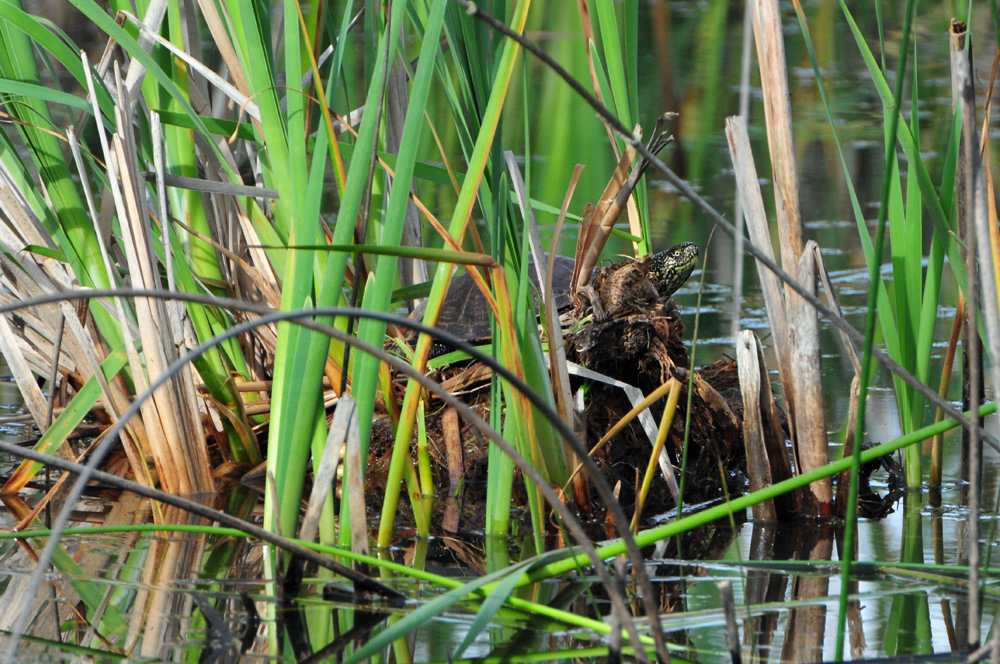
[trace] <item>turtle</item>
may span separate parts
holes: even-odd
[[[453,280],[440,312],[437,327],[473,344],[484,343],[492,336],[491,313],[484,297],[468,273],[464,273]],[[698,249],[694,243],[684,242],[642,260],[648,278],[660,300],[666,300],[687,281],[697,263]],[[555,260],[552,283],[552,294],[557,311],[566,311],[571,305],[570,292],[575,263],[574,259],[558,255]],[[533,296],[537,303],[537,293],[540,288],[532,261],[529,265],[528,273],[532,283]],[[447,344],[435,343],[431,351],[432,358],[453,350]],[[424,302],[412,314],[413,318],[422,319],[426,306]]]

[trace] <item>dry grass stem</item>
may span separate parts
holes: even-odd
[[[751,244],[773,261],[774,257],[768,220],[745,124],[739,117],[728,117],[726,123],[726,131],[736,177],[740,184],[744,214]],[[758,261],[757,270],[760,281],[783,389],[786,407],[790,413],[794,412],[794,387],[790,375],[791,367],[790,360],[789,337],[784,290],[779,279],[768,269]],[[794,440],[794,422],[790,421],[791,435]]]
[[[803,240],[791,112],[781,16],[778,0],[757,0],[753,9],[754,33],[760,71],[767,133],[774,180],[779,234],[783,268],[794,275],[803,247]]]
[[[319,530],[319,522],[323,508],[337,480],[337,471],[343,452],[345,442],[350,434],[349,429],[352,423],[356,425],[355,402],[349,395],[345,395],[337,401],[329,427],[323,453],[316,470],[305,513],[302,517],[299,534],[299,539],[312,542]]]
[[[191,366],[187,366],[166,386],[157,391],[143,409],[144,420],[157,424],[148,429],[151,451],[164,487],[169,491],[187,494],[214,490],[204,432],[191,373]],[[123,88],[119,88],[120,97],[116,115],[119,131],[113,138],[114,159],[121,177],[121,190],[115,197],[121,224],[127,263],[134,286],[155,290],[160,287],[158,266],[152,249],[153,235],[145,200],[145,183],[141,176],[131,132],[130,102]],[[145,363],[133,362],[132,367],[138,389],[143,390],[148,386],[147,380],[153,380],[164,372],[170,363],[178,357],[177,342],[172,337],[164,300],[139,299],[134,302]]]
[[[752,331],[742,330],[737,337],[736,351],[741,393],[744,405],[743,424],[743,436],[746,453],[749,488],[751,492],[773,484],[765,441],[765,435],[761,410],[761,389],[769,389],[769,383],[761,381],[762,370],[758,363],[758,352],[759,342]],[[766,500],[753,506],[752,510],[754,523],[776,522],[777,516],[773,500]]]
[[[623,187],[627,181],[629,172],[636,160],[636,150],[630,146],[621,157],[591,215],[585,212],[583,226],[579,234],[575,258],[576,262],[573,280],[574,292],[589,284],[590,275],[597,263],[616,222],[623,209],[617,202]],[[636,134],[640,134],[640,128],[636,127]]]
[[[789,324],[792,374],[795,385],[795,408],[794,412],[796,437],[793,442],[797,451],[798,473],[805,473],[829,463],[829,459],[820,356],[818,316],[814,308],[794,291],[788,290],[786,294],[787,314]],[[797,279],[814,295],[817,281],[815,257],[820,251],[815,242],[809,240],[799,260]],[[832,498],[832,484],[828,477],[810,484],[810,488],[819,514],[828,516],[831,508]]]

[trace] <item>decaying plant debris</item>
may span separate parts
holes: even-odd
[[[565,337],[567,360],[635,386],[647,395],[674,376],[685,385],[667,442],[667,454],[678,475],[682,466],[690,360],[683,338],[685,329],[678,307],[671,298],[663,302],[645,274],[644,258],[597,269],[585,297],[578,297],[571,312],[563,317],[570,330]],[[691,402],[691,427],[684,500],[689,503],[740,493],[745,486],[742,438],[742,404],[733,360],[726,359],[693,372],[694,392]],[[440,410],[428,414],[428,446],[435,473],[437,496],[435,514],[443,517],[454,495],[461,514],[458,532],[481,530],[486,477],[487,447],[484,437],[463,422],[461,429],[462,460],[459,479],[450,470]],[[650,460],[651,443],[637,423],[627,426],[594,456],[600,468],[615,489],[627,513],[634,509],[636,485]],[[585,412],[588,449],[633,407],[618,388],[596,383],[586,386]],[[378,510],[385,480],[385,473],[393,442],[392,427],[375,426],[370,450],[367,494],[369,510]],[[473,390],[475,382],[488,384],[490,374],[478,365],[465,363],[446,367],[437,374],[442,381],[465,387],[468,403],[486,417],[489,401],[488,390]],[[676,504],[659,470],[643,513],[649,516],[669,509]],[[603,524],[604,510],[598,505],[578,506],[598,524]],[[523,487],[519,481],[514,494],[515,501],[524,501]],[[663,401],[651,409],[656,420],[663,412]],[[583,387],[582,381],[574,380],[573,389]],[[436,517],[434,524],[449,523]],[[457,495],[448,489],[458,487]]]
[[[683,462],[683,446],[690,360],[683,339],[685,327],[674,300],[661,301],[650,295],[651,290],[640,260],[598,270],[594,278],[592,295],[608,315],[604,321],[593,320],[566,338],[568,359],[598,372],[632,384],[647,395],[674,376],[685,385],[667,442],[667,451],[678,474]],[[725,361],[694,373],[694,393],[691,400],[690,446],[685,484],[685,501],[698,500],[720,496],[723,480],[731,492],[743,489],[742,468],[741,404],[738,390],[729,389],[735,382],[734,364]],[[649,442],[638,427],[628,427],[599,454],[599,463],[614,485],[620,482],[619,498],[628,511],[634,506],[637,469],[645,469],[652,451]],[[617,388],[595,384],[588,390],[587,417],[588,442],[594,443],[632,407]],[[654,491],[647,504],[648,514],[663,510],[674,503],[661,476],[654,481]],[[593,303],[580,302],[574,313],[589,316],[594,309]],[[654,419],[659,419],[663,405],[654,408]]]

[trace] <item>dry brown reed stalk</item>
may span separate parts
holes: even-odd
[[[206,180],[181,183],[174,181],[170,175],[163,175],[166,186],[181,186],[207,194],[205,209],[210,225],[226,243],[218,262],[228,277],[225,284],[233,297],[264,303],[276,308],[280,303],[280,280],[251,219],[251,215],[256,216],[258,223],[263,220],[260,209],[256,206],[245,207],[237,196],[247,196],[247,192],[232,191],[229,173],[238,171],[232,139],[217,138],[210,146],[199,133],[194,134]],[[227,65],[226,72],[230,78],[223,78],[207,66],[154,31],[128,12],[120,12],[120,16],[132,22],[144,37],[154,41],[184,63],[189,70],[189,89],[192,105],[202,114],[208,117],[219,115],[210,102],[215,93],[220,93],[254,121],[259,121],[260,114],[256,104],[250,98],[245,77],[222,20],[211,3],[199,3],[215,49]],[[269,375],[277,336],[276,326],[258,327],[253,340],[255,348],[246,350],[245,357],[253,373],[262,376]],[[186,228],[191,237],[207,242],[219,251],[219,244]],[[277,198],[277,192],[253,188],[262,197]],[[250,159],[254,157],[253,144],[244,143]],[[252,319],[260,318],[254,312],[240,313]],[[103,74],[109,65],[103,61],[98,70]],[[245,253],[249,257],[245,262],[237,259]],[[339,374],[334,382],[339,385]],[[109,49],[115,43],[109,40]]]
[[[148,209],[147,181],[157,182],[156,199],[164,199],[164,185],[202,190],[210,223],[226,246],[182,226],[183,231],[215,249],[231,295],[278,305],[279,281],[239,197],[247,192],[232,192],[195,181],[169,181],[146,172],[132,143],[133,108],[123,93],[117,111],[118,137],[104,140],[104,156],[115,188],[95,200],[74,131],[67,131],[67,140],[98,235],[105,272],[116,285],[120,265],[126,266],[132,284],[162,289],[159,265],[152,252],[155,219],[165,233],[168,225],[162,202],[158,211]],[[106,379],[100,364],[109,360],[106,341],[92,319],[71,304],[56,303],[0,320],[0,350],[9,360],[36,423],[44,433],[48,424],[48,403],[44,404],[34,375],[48,376],[52,366],[58,368],[57,381],[69,379],[78,385],[94,377],[101,388],[101,404],[114,422],[132,401],[121,378]],[[122,442],[137,479],[150,486],[155,482],[147,467],[150,456],[157,462],[158,479],[168,488],[185,493],[213,488],[204,436],[206,414],[219,428],[225,418],[252,441],[245,413],[234,412],[232,406],[197,396],[190,370],[158,395],[143,417],[129,422]],[[46,293],[73,290],[75,277],[66,263],[24,250],[32,246],[54,248],[53,242],[7,173],[0,174],[6,186],[0,188],[0,207],[11,223],[0,229],[3,303],[12,303]],[[112,300],[99,306],[119,325],[130,354],[130,375],[139,388],[190,344],[190,325],[184,327],[166,305],[140,301],[134,305]],[[220,139],[216,146],[201,145],[206,176],[225,181],[237,162],[229,145]],[[274,327],[260,329],[246,355],[252,378],[263,377],[275,344]],[[227,95],[240,94],[198,62],[192,68],[192,94],[196,104],[208,98],[208,86],[227,86]],[[4,489],[17,491],[32,474],[27,463]],[[122,88],[138,85],[142,78],[135,62]],[[111,222],[116,214],[123,229],[121,239],[110,235]],[[64,319],[66,333],[59,348],[56,320]],[[107,73],[113,60],[107,57],[97,73]],[[132,349],[136,338],[142,342],[141,356]],[[95,115],[102,115],[92,95]],[[84,60],[86,74],[92,70]]]
[[[785,291],[791,353],[789,358],[793,373],[795,388],[794,414],[796,436],[794,441],[800,474],[826,465],[829,461],[821,370],[818,317],[815,309],[796,292],[789,289]],[[810,240],[806,245],[799,258],[797,276],[798,280],[814,296],[816,291],[818,245]],[[811,512],[825,517],[830,515],[833,495],[831,479],[827,477],[809,485],[815,507]]]
[[[761,381],[761,367],[758,361],[758,342],[753,332],[748,330],[744,330],[737,334],[736,345],[736,356],[739,373],[739,380],[744,408],[743,423],[743,438],[746,454],[749,491],[754,492],[773,483],[765,443],[765,432],[761,407],[762,389],[769,391],[770,384],[768,380]],[[753,506],[752,511],[754,522],[776,522],[777,516],[773,500],[769,499]]]
[[[966,125],[963,117],[963,139],[959,144],[958,165],[955,178],[956,224],[960,245],[964,248],[969,285],[962,335],[962,407],[967,410],[984,392],[981,341],[976,330],[975,318],[977,314],[978,296],[974,291],[978,273],[972,271],[975,241],[972,232],[970,216],[971,212],[968,190],[970,186],[968,169],[962,166],[968,163]],[[963,94],[962,71],[971,66],[971,49],[966,49],[967,32],[965,23],[954,21],[949,31],[949,38],[953,107],[956,112],[961,112],[960,105]],[[970,463],[973,447],[977,446],[978,433],[973,428],[963,429],[961,471],[963,480],[970,481]],[[973,412],[973,420],[978,425],[978,416]]]
[[[449,478],[448,498],[446,502],[445,513],[442,523],[442,529],[446,532],[458,532],[460,524],[460,513],[458,501],[458,494],[460,490],[462,479],[465,473],[464,454],[461,437],[461,429],[457,410],[451,407],[447,407],[442,414],[441,421]]]
[[[853,454],[855,444],[861,444],[856,439],[858,410],[857,405],[860,399],[860,371],[856,370],[851,382],[849,397],[850,406],[845,426],[846,434],[842,458],[847,458]],[[850,479],[851,471],[847,469],[838,476],[833,513],[839,517],[847,516],[850,488]],[[857,547],[857,541],[855,537],[854,546]]]
[[[786,290],[758,264],[776,351],[796,463],[800,473],[823,465],[829,457],[823,402],[817,313],[801,295],[790,289]],[[781,263],[787,272],[794,274],[810,295],[815,295],[817,270],[814,254],[804,250],[792,129],[791,112],[780,16],[776,0],[759,0],[751,7],[764,102],[765,118],[774,184]],[[743,123],[734,117],[727,120],[727,131],[751,240],[771,257],[769,231],[750,150]],[[827,478],[810,486],[811,507],[802,506],[814,515],[829,515],[832,501],[832,486]]]
[[[558,312],[551,297],[544,298],[546,335],[549,340],[550,373],[553,383],[553,392],[556,397],[557,407],[564,420],[572,424],[571,415],[574,411],[571,403],[569,376],[561,326],[558,322]],[[544,279],[539,282],[544,284],[544,292],[549,293],[553,292],[553,280],[556,252],[564,223],[572,197],[583,169],[583,165],[577,164],[572,173],[553,232],[552,246],[549,257],[546,262]],[[568,450],[567,458],[569,467],[576,465],[575,454]]]
[[[156,392],[143,411],[151,451],[161,482],[166,490],[183,494],[214,491],[205,436],[191,370],[181,372],[166,386]],[[159,269],[152,247],[152,228],[145,200],[145,183],[139,167],[133,135],[132,104],[124,86],[119,84],[116,117],[118,131],[112,138],[113,153],[106,154],[112,191],[123,236],[122,245],[133,284],[148,289],[160,289]],[[139,338],[142,344],[143,358],[132,347],[128,347],[130,363],[137,389],[143,390],[177,358],[180,340],[173,337],[164,301],[139,299],[134,302]]]
[[[573,407],[565,347],[558,311],[552,297],[544,297],[542,301],[545,309],[545,331],[549,349],[548,356],[552,390],[560,416],[575,430],[579,426],[574,420],[576,413]],[[544,284],[543,293],[552,293],[556,251],[571,200],[583,168],[579,163],[574,169],[567,187],[554,230],[548,259],[545,264],[544,275],[538,282]],[[574,496],[578,505],[589,511],[590,507],[589,483],[580,475],[572,481]],[[576,454],[569,445],[564,443],[567,468],[574,468],[579,461]],[[536,255],[536,267],[541,257]],[[532,218],[532,229],[536,228]]]
[[[970,396],[973,404],[978,404],[983,394],[980,390],[981,380],[975,380],[977,373],[981,368],[975,311],[978,300],[981,304],[989,350],[993,358],[1000,358],[1000,306],[992,246],[985,171],[989,169],[982,160],[978,141],[970,47],[966,44],[967,57],[952,58],[956,69],[962,118],[965,159],[967,230],[967,265],[969,285],[968,318],[968,332],[974,338],[970,350]],[[978,431],[971,432],[969,456],[968,532],[969,595],[967,644],[974,648],[980,644],[981,611],[979,525],[981,492],[982,447]],[[1000,385],[1000,362],[994,361],[991,365],[993,386]],[[952,33],[964,34],[964,25],[953,21]],[[981,284],[981,292],[977,291],[977,284]]]
[[[818,342],[818,324],[815,309],[792,289],[783,290],[778,279],[758,262],[758,269],[780,374],[785,393],[785,403],[789,413],[789,427],[793,434],[797,470],[801,473],[825,464],[828,459]],[[727,118],[727,135],[743,202],[744,211],[751,242],[769,257],[773,256],[767,218],[745,126],[739,117]],[[836,300],[829,288],[817,246],[813,243],[804,251],[796,268],[801,282],[813,296],[818,276],[823,274],[831,305],[836,309]],[[799,513],[829,515],[832,501],[832,485],[829,479],[811,484],[809,493],[798,494]],[[787,388],[790,384],[801,392],[801,408],[794,400],[789,404]],[[803,440],[812,440],[814,444],[802,444]],[[851,348],[849,339],[844,341]]]
[[[592,272],[622,212],[629,210],[631,227],[635,233],[638,220],[632,193],[650,163],[646,157],[636,160],[637,149],[630,145],[620,159],[609,181],[596,206],[588,205],[585,209],[577,242],[575,257],[576,262],[572,282],[572,295],[587,286]],[[677,116],[673,113],[664,113],[657,121],[646,148],[654,156],[674,139],[664,131],[667,122]],[[637,124],[633,135],[641,137],[641,128]]]
[[[574,273],[572,283],[574,293],[589,283],[590,275],[597,263],[617,218],[621,214],[622,208],[620,204],[615,205],[618,196],[627,180],[629,171],[636,159],[636,150],[629,146],[620,159],[609,181],[596,206],[586,206],[576,248]],[[636,133],[640,133],[640,128],[636,127]]]
[[[813,262],[800,263],[804,248],[792,125],[792,120],[781,19],[777,0],[758,0],[753,9],[754,33],[761,78],[767,135],[773,175],[782,266],[811,292],[815,293],[815,272],[810,270]],[[817,314],[790,289],[785,292],[786,316],[788,320],[788,354],[785,359],[783,372],[779,366],[786,406],[789,412],[791,436],[800,472],[821,459],[828,459],[825,419],[816,420],[816,415],[823,413],[822,383],[819,368],[819,347]],[[826,513],[832,496],[829,480],[812,485],[811,492],[821,513]],[[799,408],[797,402],[801,397],[805,402]],[[798,274],[800,268],[806,270],[807,274]]]
[[[974,91],[972,86],[971,53],[965,24],[953,20],[949,34],[953,97],[956,112],[962,115],[962,127],[956,187],[959,236],[965,248],[965,264],[968,282],[966,314],[963,335],[963,404],[978,404],[984,391],[981,338],[977,329],[980,299],[978,266],[976,260],[978,240],[972,217],[975,207],[978,152],[975,148]],[[963,479],[968,482],[964,493],[969,515],[965,523],[966,531],[960,535],[959,558],[969,566],[969,592],[964,611],[959,610],[965,646],[978,647],[980,634],[979,554],[979,497],[981,473],[981,443],[978,426],[963,431],[962,464]],[[979,425],[979,414],[973,410],[972,419],[974,425]]]
[[[78,371],[88,374],[87,367],[78,366],[79,361],[89,359],[80,356],[80,346],[90,347],[94,342],[81,331],[78,314],[71,305],[50,305],[31,311],[26,311],[16,320],[0,319],[0,347],[8,363],[12,375],[39,430],[44,434],[48,424],[45,415],[48,405],[32,372],[45,376],[55,363],[63,375]],[[30,246],[54,248],[53,244],[5,169],[0,174],[0,211],[7,223],[0,225],[0,246],[4,250],[0,255],[0,302],[9,303],[70,287],[74,278],[65,264],[30,250]],[[71,334],[63,339],[64,351],[55,358],[54,343],[57,333],[53,325],[62,313],[69,321]]]
[[[348,432],[345,451],[345,474],[348,479],[345,489],[355,496],[364,496],[365,487],[363,470],[366,459],[362,457],[357,420],[356,408]],[[366,501],[362,500],[351,500],[349,506],[349,517],[351,532],[351,548],[356,553],[368,553],[368,527]],[[426,491],[430,489],[425,486],[422,490]]]
[[[792,120],[780,10],[776,0],[757,0],[753,9],[754,33],[761,79],[767,133],[774,181],[782,265],[787,272],[794,274],[803,248],[803,240],[799,201],[797,176],[792,129]]]
[[[785,449],[785,439],[771,387],[760,341],[752,331],[743,330],[738,335],[736,347],[740,387],[744,406],[743,431],[751,492],[791,477],[791,469]],[[776,522],[779,513],[785,515],[795,513],[794,495],[785,494],[774,500],[767,500],[752,507],[755,522]]]
[[[964,325],[966,304],[964,295],[959,292],[959,296],[948,345],[946,350],[938,392],[942,399],[946,398],[958,345]],[[943,451],[943,434],[937,434],[931,439],[929,449],[923,450],[930,455],[929,486],[932,492],[931,497],[932,504],[940,505],[940,491],[942,483]],[[941,407],[936,408],[935,422],[940,422],[944,415]]]
[[[353,435],[357,439],[356,407],[354,400],[348,395],[344,395],[337,402],[329,427],[323,452],[320,458],[318,467],[315,472],[311,492],[299,528],[299,539],[305,541],[313,541],[319,530],[319,524],[322,510],[336,482],[338,468],[343,454],[345,442]]]
[[[844,351],[852,366],[853,374],[848,401],[848,410],[846,427],[846,436],[842,456],[846,457],[852,454],[855,441],[860,392],[861,361],[853,342],[849,335],[840,330],[840,337]],[[828,306],[839,316],[844,316],[818,245],[810,240],[807,244],[806,251],[813,254],[819,280],[822,283]],[[846,515],[850,471],[846,471],[839,476],[836,495],[834,496],[833,513],[839,516]]]
[[[735,172],[742,196],[742,204],[751,243],[773,261],[774,255],[770,237],[769,225],[745,123],[738,117],[731,117],[726,119],[726,132]],[[780,375],[786,375],[789,371],[789,334],[781,282],[773,272],[757,261],[757,268]]]
[[[746,127],[739,117],[729,117],[727,121],[727,135],[736,175],[743,198],[742,203],[751,244],[773,260],[773,252],[768,223]],[[785,405],[789,412],[789,428],[794,437],[795,412],[788,398],[788,388],[791,384],[790,376],[794,373],[792,362],[792,339],[785,293],[778,278],[758,261],[757,268],[761,284],[781,381],[785,391]],[[796,495],[796,510],[800,513],[811,503],[807,492],[799,491]],[[796,454],[796,464],[801,472],[801,461],[798,448],[792,447]],[[772,481],[782,481],[782,477],[773,474]]]
[[[91,318],[79,312],[73,303],[60,303],[23,311],[15,318],[14,337],[4,334],[0,349],[10,365],[17,384],[28,397],[29,409],[37,426],[44,433],[49,423],[36,397],[41,393],[33,374],[48,376],[53,367],[57,367],[59,375],[85,381],[93,377],[101,387],[106,411],[114,420],[128,407],[129,398],[120,380],[106,381],[101,365],[106,356],[102,356],[100,337]],[[0,225],[0,264],[2,268],[0,302],[10,304],[49,293],[72,290],[76,278],[67,264],[32,251],[31,246],[54,248],[53,242],[9,173],[5,169],[0,175],[0,209],[9,223]],[[139,419],[129,424],[123,443],[138,480],[149,485],[151,481],[141,447],[146,439],[145,428]],[[4,492],[19,491],[33,474],[33,465],[25,461],[3,488]],[[57,358],[53,341],[58,334],[52,324],[61,317],[68,329]],[[82,169],[82,160],[71,129],[67,137],[77,167]],[[93,219],[96,215],[85,176],[81,175]],[[8,318],[4,316],[0,328],[10,330]]]

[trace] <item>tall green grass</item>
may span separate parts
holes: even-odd
[[[925,384],[929,384],[933,341],[940,299],[945,256],[956,281],[964,291],[965,274],[955,238],[952,201],[959,135],[957,119],[937,170],[942,174],[938,186],[932,182],[920,148],[919,116],[912,113],[908,123],[894,124],[893,115],[898,107],[881,68],[846,5],[842,4],[843,13],[876,90],[883,103],[886,152],[894,156],[886,162],[892,167],[885,177],[887,195],[880,213],[888,225],[892,269],[890,281],[879,268],[882,263],[850,175],[831,103],[827,98],[821,64],[816,59],[803,13],[799,10],[800,20],[844,175],[865,258],[874,276],[873,303],[883,343],[890,356]],[[927,420],[924,397],[894,376],[894,387],[900,414],[900,426],[905,433],[919,427]],[[906,463],[907,481],[910,486],[919,486],[923,478],[919,450],[910,450]],[[914,74],[910,90],[913,108],[921,101],[919,76]],[[923,212],[927,208],[934,223],[929,240],[924,237]],[[923,265],[925,244],[929,245],[926,270]],[[903,154],[897,157],[897,140]],[[904,176],[908,186],[903,191]]]
[[[169,6],[160,33],[183,51],[219,51],[234,83],[228,104],[219,102],[216,83],[200,77],[194,62],[185,62],[154,41],[148,56],[139,42],[147,39],[129,19],[121,29],[94,3],[78,0],[73,5],[106,36],[117,41],[147,72],[139,91],[145,109],[155,110],[163,121],[164,168],[172,175],[194,179],[202,169],[236,184],[238,169],[259,171],[262,186],[277,193],[273,198],[220,198],[195,190],[166,189],[167,218],[154,217],[165,242],[154,249],[163,269],[161,286],[224,294],[235,286],[264,289],[264,297],[286,309],[348,301],[352,284],[346,277],[348,254],[318,252],[328,227],[333,245],[349,246],[360,229],[368,229],[362,241],[388,248],[398,246],[408,191],[403,185],[384,192],[378,182],[384,147],[383,85],[392,61],[414,64],[401,152],[390,157],[395,178],[404,183],[416,178],[418,194],[434,193],[440,177],[425,161],[457,161],[426,140],[429,108],[444,116],[433,120],[434,133],[459,150],[458,191],[448,233],[462,245],[467,227],[481,217],[485,247],[503,266],[511,299],[510,320],[500,321],[495,352],[540,380],[534,312],[523,305],[527,282],[523,226],[501,157],[503,112],[511,82],[534,71],[514,67],[519,51],[447,2],[394,6],[388,15],[369,3],[354,34],[347,29],[354,16],[349,5],[337,17],[312,15],[289,3],[275,16],[261,7],[229,2],[201,17],[211,30],[190,34],[177,5]],[[381,398],[379,362],[361,354],[342,367],[341,348],[309,331],[282,324],[265,341],[264,354],[273,354],[273,380],[267,444],[268,472],[275,489],[266,493],[266,518],[288,535],[295,531],[305,472],[326,441],[321,379],[344,376],[359,405],[362,445],[366,447],[372,414]],[[12,104],[21,137],[35,163],[10,170],[41,175],[45,195],[27,177],[21,181],[36,214],[48,224],[53,244],[82,284],[114,286],[121,278],[108,273],[80,189],[71,182],[72,162],[58,136],[44,130],[56,124],[47,110],[52,103],[71,104],[86,127],[89,107],[67,94],[33,94]],[[595,68],[604,95],[627,124],[638,118],[637,2],[628,2],[621,11],[612,2],[595,2]],[[216,402],[232,461],[256,463],[262,457],[232,380],[260,377],[265,369],[234,342],[198,360],[197,369]],[[76,57],[34,18],[4,4],[11,45],[22,53],[8,58],[7,89],[14,94],[39,75],[30,66],[28,36],[86,85]],[[550,467],[556,483],[565,473],[561,446],[529,411],[512,408],[511,438],[522,441],[538,465]],[[396,278],[396,256],[383,253],[366,261],[357,299],[367,308],[389,311]],[[226,314],[191,303],[187,312],[197,339],[208,339],[231,323]],[[341,118],[362,102],[366,109],[354,140],[335,134],[331,109]],[[410,388],[397,432],[399,457],[407,452],[417,394]],[[138,120],[140,156],[152,171],[152,123],[142,114]],[[431,289],[430,318],[444,295],[450,262],[442,260]],[[94,307],[94,315],[111,349],[123,344],[104,308]],[[378,345],[385,336],[383,324],[364,320],[358,327],[359,338]],[[648,250],[648,225],[641,186],[639,251]],[[96,88],[107,124],[112,113],[113,99],[99,79]],[[500,384],[494,411],[521,398]],[[536,544],[541,544],[542,507],[532,499]],[[514,26],[524,26],[530,4],[510,8]],[[253,276],[228,251],[251,255]],[[525,114],[536,112],[536,100],[521,94]],[[380,541],[385,544],[394,516],[387,512]],[[328,513],[321,537],[333,536],[333,513]],[[496,505],[494,523],[503,523],[506,504]],[[100,184],[100,161],[85,161]],[[350,44],[363,43],[363,68]],[[245,148],[251,159],[238,164],[236,148]],[[318,67],[319,55],[329,44],[333,54]],[[232,131],[236,143],[223,143],[220,131]],[[229,238],[219,234],[225,223],[237,229]],[[394,465],[394,480],[402,480],[402,460]],[[540,212],[551,213],[553,206],[533,200]],[[334,183],[334,206],[328,201],[330,178]],[[509,12],[502,3],[493,8],[501,17]],[[442,35],[448,48],[442,53],[437,46]],[[562,20],[579,21],[572,11]],[[511,477],[510,466],[497,477]]]
[[[356,297],[364,308],[389,311],[397,281],[395,255],[413,177],[419,195],[433,194],[440,175],[426,161],[456,163],[457,196],[447,230],[460,248],[471,224],[480,223],[486,249],[502,267],[492,273],[500,319],[493,348],[508,366],[538,385],[544,382],[534,311],[524,305],[527,281],[523,224],[502,158],[503,112],[517,75],[518,45],[501,39],[447,1],[391,4],[387,13],[369,1],[355,33],[347,30],[355,8],[348,3],[339,15],[318,15],[318,6],[225,3],[204,7],[194,21],[171,4],[157,33],[188,54],[219,52],[233,85],[224,101],[216,84],[200,76],[196,62],[183,60],[143,34],[129,18],[120,28],[96,2],[77,0],[72,4],[107,37],[115,40],[145,72],[138,94],[136,130],[140,168],[153,171],[153,146],[162,139],[166,174],[240,184],[239,171],[255,171],[272,197],[231,197],[167,188],[164,201],[152,182],[138,200],[150,206],[158,236],[151,249],[159,271],[156,287],[223,295],[245,293],[288,310],[350,302],[347,253],[319,251],[326,242],[345,247],[358,240],[381,248],[365,259]],[[297,532],[305,477],[316,467],[327,438],[322,379],[345,377],[358,406],[363,459],[376,406],[387,397],[380,361],[362,353],[343,365],[341,347],[315,332],[281,322],[250,345],[227,342],[196,360],[198,375],[213,398],[207,403],[226,443],[218,449],[228,461],[254,464],[266,453],[265,526],[288,536]],[[43,93],[32,48],[62,63],[84,89],[88,83],[75,54],[33,18],[6,3],[0,6],[6,57],[3,88],[27,162],[9,141],[3,156],[31,208],[48,232],[46,254],[60,258],[79,283],[100,288],[124,283],[97,240],[100,232],[86,214],[85,192],[73,178],[73,163],[49,106],[70,105],[81,128],[99,121],[112,130],[116,93],[94,76],[102,117],[89,117],[90,107],[67,93]],[[600,79],[620,115],[630,123],[638,116],[636,56],[637,2],[630,0],[621,16],[613,2],[597,2]],[[504,430],[551,484],[561,484],[567,473],[564,448],[554,432],[510,384],[495,383],[493,417],[506,410]],[[390,157],[397,185],[386,191],[380,185],[384,152],[384,83],[393,62],[402,62],[412,78],[400,152]],[[396,516],[392,508],[409,467],[410,442],[421,391],[409,385],[396,429],[397,441],[378,544],[390,544]],[[53,450],[93,404],[121,381],[128,388],[140,367],[105,362],[107,374],[95,376],[41,447]],[[259,445],[234,381],[269,377],[274,372],[265,451]],[[509,533],[510,503],[496,487],[513,484],[514,466],[498,451],[491,458],[490,533],[503,538]],[[137,313],[123,302],[117,318],[99,303],[92,306],[99,343],[113,358],[127,343],[119,330],[133,323]],[[232,324],[231,314],[192,302],[185,306],[195,340],[208,340]],[[340,520],[329,498],[318,530],[321,543],[351,542],[348,513],[351,496],[345,491]],[[529,486],[533,542],[529,549],[544,550],[547,516],[539,494]],[[109,180],[99,155],[85,150],[83,176],[101,197]],[[431,287],[428,317],[433,320],[451,276],[450,260],[440,260]],[[332,111],[342,118],[363,103],[365,110],[355,138],[335,133]],[[491,10],[522,30],[532,5],[496,3]],[[359,339],[380,347],[385,337],[385,323],[363,319],[357,330]],[[443,155],[426,140],[428,113],[435,100],[434,131],[460,153]],[[114,218],[105,239],[113,257],[126,220]],[[158,113],[164,125],[163,136],[154,135],[149,111]],[[417,342],[417,366],[425,363],[428,339]],[[317,623],[310,633],[319,643],[330,627]],[[27,241],[5,249],[13,255],[34,243]],[[534,113],[534,101],[523,95],[524,113]],[[282,648],[283,635],[271,634],[273,648]],[[111,8],[132,11],[131,3],[119,2]],[[425,471],[410,485],[427,485]],[[147,452],[137,439],[139,464]],[[191,32],[200,20],[210,29]],[[328,45],[333,55],[319,64]],[[646,251],[648,230],[639,238]],[[346,320],[322,321],[344,327]]]

